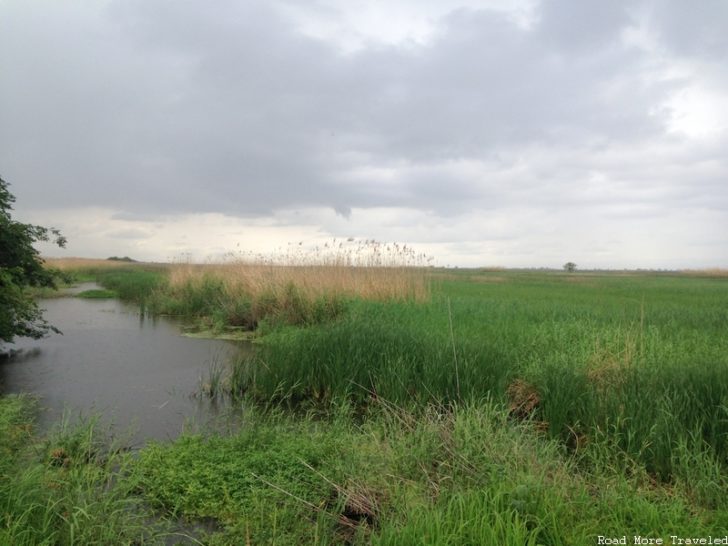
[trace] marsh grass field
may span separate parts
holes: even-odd
[[[205,544],[408,544],[597,545],[599,536],[661,538],[671,545],[671,537],[725,537],[728,529],[728,275],[722,270],[666,273],[479,270],[439,270],[391,260],[385,252],[374,262],[338,261],[288,264],[238,262],[221,265],[55,264],[72,277],[95,280],[118,297],[139,302],[148,312],[194,317],[200,328],[221,333],[232,328],[253,331],[257,349],[216,376],[216,388],[246,407],[246,425],[234,435],[185,435],[171,443],[150,443],[134,456],[113,451],[114,465],[92,426],[43,439],[32,435],[30,398],[3,397],[0,420],[4,442],[0,468],[0,544],[100,544],[108,531],[127,544],[156,543],[171,532],[148,524],[151,518],[215,522],[213,531],[194,539]],[[94,525],[108,520],[111,532]]]

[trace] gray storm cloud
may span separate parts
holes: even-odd
[[[691,105],[677,99],[692,89],[724,99],[728,90],[727,3],[716,0],[689,6],[679,1],[647,0],[642,2],[549,0],[534,4],[528,25],[502,6],[478,9],[456,5],[432,18],[433,31],[428,39],[416,44],[371,40],[351,52],[332,39],[305,32],[286,2],[187,1],[29,2],[10,0],[0,4],[0,168],[25,208],[106,207],[128,215],[219,213],[252,219],[290,208],[329,208],[348,218],[353,209],[408,208],[439,218],[517,207],[534,208],[547,217],[571,209],[595,211],[584,217],[665,216],[671,210],[728,209],[726,126],[719,126],[708,139],[690,139]],[[317,3],[332,18],[344,13],[347,3]]]

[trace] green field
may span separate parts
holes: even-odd
[[[728,527],[728,276],[684,274],[449,270],[430,272],[431,289],[427,300],[336,298],[336,312],[311,314],[321,300],[286,295],[256,322],[257,350],[219,378],[220,387],[249,407],[244,430],[232,436],[184,436],[169,444],[151,444],[123,464],[101,465],[91,456],[77,466],[56,463],[53,441],[33,450],[27,441],[9,442],[0,465],[3,476],[23,475],[28,490],[5,478],[0,486],[0,543],[40,544],[31,530],[44,517],[58,538],[46,543],[69,543],[69,513],[94,521],[115,510],[155,513],[173,519],[215,521],[204,544],[598,544],[598,537],[661,538],[671,545],[673,537],[725,537]],[[224,309],[255,304],[253,295],[237,302],[221,299],[213,277],[184,291],[171,289],[164,270],[130,268],[95,272],[100,282],[124,298],[136,299],[157,312],[182,308],[181,293],[189,304],[184,313],[196,316],[203,326],[226,327]],[[110,487],[108,496],[75,513],[73,503],[88,502],[68,484],[43,492],[45,474],[66,476],[70,468],[96,469]],[[27,434],[27,401],[5,398],[0,417],[3,438]],[[163,531],[141,528],[133,517],[127,530],[121,522],[116,534],[128,543],[152,543]],[[80,490],[92,496],[101,486],[91,479]],[[52,503],[59,494],[72,505]]]

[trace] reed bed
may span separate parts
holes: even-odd
[[[592,277],[593,283],[572,283],[566,276],[510,275],[500,283],[448,281],[429,304],[357,302],[340,321],[307,329],[270,334],[255,355],[240,362],[233,375],[232,391],[265,400],[276,398],[286,407],[346,399],[363,408],[380,397],[405,406],[424,407],[431,403],[460,404],[490,394],[511,407],[514,417],[537,420],[540,428],[577,454],[593,443],[612,446],[615,457],[636,461],[659,479],[671,480],[685,468],[687,453],[678,446],[692,446],[708,465],[728,466],[728,346],[726,339],[728,295],[724,280],[680,277]]]
[[[48,267],[62,271],[81,271],[86,270],[109,269],[124,267],[134,266],[136,262],[127,262],[119,260],[96,259],[76,257],[69,257],[67,258],[44,258],[44,264]]]
[[[355,297],[367,300],[384,301],[396,300],[425,301],[430,297],[429,283],[424,267],[427,262],[427,256],[417,254],[405,245],[379,243],[375,241],[337,241],[330,243],[307,251],[298,246],[289,247],[288,251],[271,256],[257,255],[230,256],[226,263],[201,265],[183,264],[172,266],[170,270],[169,283],[172,289],[201,281],[205,277],[220,279],[227,295],[233,297],[247,296],[257,298],[270,293],[279,294],[293,284],[304,299],[311,300],[326,296]]]
[[[426,301],[429,296],[429,285],[425,273],[404,267],[373,267],[326,265],[285,265],[236,262],[226,264],[204,265],[171,265],[169,276],[169,287],[174,290],[190,285],[200,285],[210,278],[220,281],[224,289],[224,295],[232,299],[244,297],[259,298],[270,294],[277,295],[286,291],[290,285],[294,285],[302,297],[309,300],[332,296],[379,301],[406,300],[411,301]]]
[[[684,275],[704,277],[728,277],[728,269],[724,268],[706,268],[704,269],[689,269],[681,270],[680,273]]]
[[[296,246],[281,254],[270,257],[259,255],[230,256],[224,263],[196,264],[176,264],[169,267],[166,285],[155,301],[158,310],[168,313],[211,317],[217,327],[234,326],[253,329],[264,319],[291,324],[317,323],[338,316],[348,300],[425,302],[430,298],[430,284],[425,266],[426,257],[418,255],[406,246],[381,244],[374,241],[342,241],[309,250]]]

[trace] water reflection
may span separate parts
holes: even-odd
[[[229,421],[220,417],[231,410],[230,404],[220,400],[211,401],[200,395],[200,388],[211,369],[225,366],[243,350],[249,350],[247,345],[227,341],[192,339],[181,336],[178,325],[168,319],[146,317],[135,307],[113,300],[91,300],[75,298],[61,298],[40,301],[46,319],[64,333],[39,340],[21,339],[9,347],[11,353],[0,359],[0,388],[5,393],[34,392],[40,399],[39,425],[44,429],[59,420],[65,408],[76,414],[97,412],[118,431],[136,428],[133,441],[138,443],[150,438],[173,439],[187,426],[206,428],[226,426]]]

